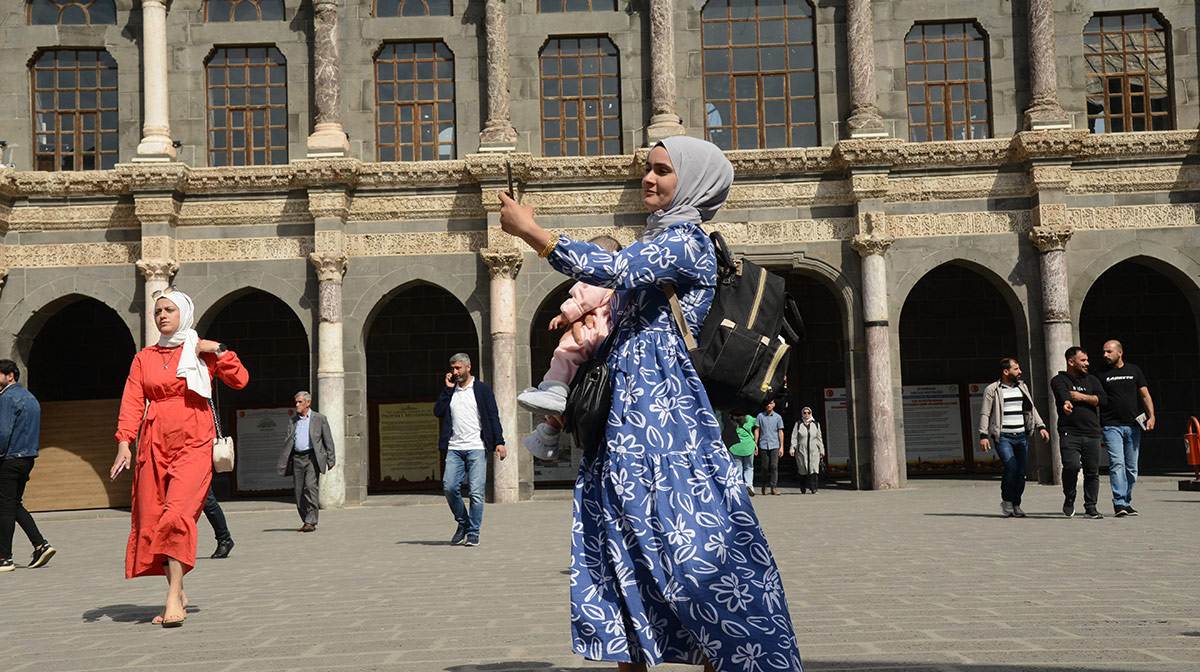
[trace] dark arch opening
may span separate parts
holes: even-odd
[[[1030,365],[1023,358],[1013,312],[997,288],[980,274],[964,266],[952,263],[933,268],[911,289],[902,309],[899,326],[902,385],[926,387],[919,392],[906,393],[904,415],[906,456],[909,474],[999,471],[998,463],[978,451],[974,428],[978,415],[971,398],[982,394],[982,385],[995,381],[999,375],[998,361],[1004,357],[1016,357],[1028,371]],[[956,391],[941,386],[958,386]]]
[[[1088,350],[1092,371],[1097,372],[1103,368],[1103,344],[1112,338],[1121,341],[1127,361],[1138,365],[1145,374],[1156,412],[1156,429],[1142,434],[1139,461],[1140,471],[1161,472],[1188,469],[1185,453],[1180,447],[1188,418],[1200,414],[1200,380],[1195,376],[1200,369],[1200,340],[1197,333],[1197,314],[1192,304],[1178,285],[1163,273],[1145,264],[1133,260],[1119,263],[1102,274],[1088,291],[1080,312],[1081,345]],[[1050,353],[1058,362],[1063,353]]]
[[[47,318],[33,339],[22,381],[41,402],[120,398],[133,356],[137,348],[126,324],[114,310],[96,299],[85,297],[76,297]]]
[[[431,409],[441,390],[452,354],[464,351],[472,360],[472,374],[482,378],[479,357],[479,338],[470,314],[460,301],[444,289],[426,284],[414,284],[393,293],[370,319],[365,338],[369,424],[370,473],[369,492],[424,490],[439,487],[441,472],[437,443],[437,423]]]

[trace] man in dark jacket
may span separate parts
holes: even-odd
[[[450,358],[451,372],[445,376],[445,384],[435,405],[434,414],[442,420],[439,436],[439,450],[445,454],[445,470],[443,476],[444,493],[458,526],[450,543],[478,546],[483,512],[488,457],[494,449],[502,460],[506,458],[506,449],[494,394],[491,388],[471,375],[471,361],[466,353],[458,353]],[[465,476],[468,483],[470,502],[469,513],[463,502],[460,488]]]
[[[13,360],[1,359],[0,364],[0,572],[12,571],[15,566],[12,559],[12,539],[16,524],[20,524],[34,548],[29,567],[36,568],[45,565],[56,552],[42,536],[30,514],[23,506],[22,497],[38,451],[40,435],[40,405],[36,398],[18,382],[21,373]]]
[[[1058,373],[1051,381],[1051,387],[1059,413],[1057,426],[1060,437],[1060,450],[1062,457],[1062,484],[1065,498],[1062,511],[1068,517],[1073,517],[1076,494],[1076,483],[1081,463],[1084,474],[1085,513],[1090,519],[1104,518],[1097,508],[1099,485],[1099,464],[1101,440],[1101,429],[1098,410],[1106,401],[1106,394],[1100,381],[1088,373],[1089,365],[1088,354],[1080,346],[1073,346],[1066,351],[1066,371]]]

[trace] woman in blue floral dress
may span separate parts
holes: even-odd
[[[660,142],[650,151],[642,187],[650,218],[640,241],[617,253],[562,235],[552,235],[535,223],[532,210],[502,195],[502,230],[524,240],[560,272],[582,282],[616,289],[612,347],[608,359],[614,379],[613,399],[604,442],[582,460],[575,490],[571,567],[573,650],[589,659],[615,661],[622,672],[635,672],[665,662],[703,665],[718,672],[801,672],[801,661],[778,569],[749,501],[739,470],[722,443],[719,424],[672,317],[662,284],[674,285],[689,325],[697,335],[715,294],[716,262],[711,242],[701,228],[725,202],[733,177],[732,166],[717,147],[700,139],[678,136]]]

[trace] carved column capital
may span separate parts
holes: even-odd
[[[851,248],[864,257],[872,255],[883,255],[895,241],[894,237],[882,235],[868,235],[860,234],[853,237],[851,241]]]
[[[515,279],[523,262],[523,254],[515,247],[509,248],[485,248],[480,250],[480,255],[488,266],[492,279],[501,278]]]
[[[309,260],[315,269],[320,283],[331,282],[341,283],[348,266],[348,258],[343,254],[335,254],[314,252],[309,254]]]
[[[159,281],[169,283],[173,275],[178,272],[180,267],[177,261],[172,259],[158,258],[152,258],[150,259],[141,259],[136,262],[136,266],[147,282]]]
[[[6,281],[9,270],[8,266],[0,267],[0,288],[2,288]]]
[[[1040,251],[1044,253],[1056,250],[1065,250],[1065,246],[1073,233],[1073,228],[1067,225],[1057,225],[1055,226],[1038,226],[1032,229],[1029,235],[1030,239]]]

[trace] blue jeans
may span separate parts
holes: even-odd
[[[483,514],[485,485],[487,469],[487,450],[448,450],[446,455],[445,470],[443,478],[444,493],[455,519],[459,525],[466,527],[467,535],[479,535]],[[470,506],[469,514],[462,497],[461,485],[465,476],[468,483]]]
[[[1021,498],[1025,488],[1025,477],[1028,449],[1028,439],[1025,433],[1000,433],[996,440],[995,450],[1003,465],[1003,471],[1001,484],[1002,500],[1018,506],[1021,502]]]
[[[731,455],[736,463],[740,466],[744,482],[747,487],[753,488],[754,463],[755,455],[752,453],[744,456]]]
[[[1131,506],[1132,492],[1137,479],[1141,428],[1136,426],[1104,426],[1102,430],[1104,442],[1109,456],[1109,474],[1114,506]]]

